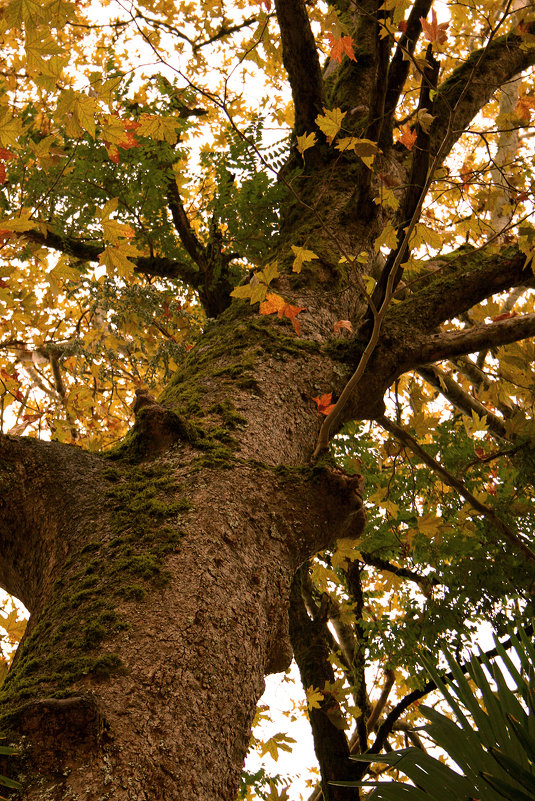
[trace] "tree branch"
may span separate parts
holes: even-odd
[[[423,576],[407,568],[397,566],[387,560],[375,556],[361,551],[361,555],[366,565],[374,567],[379,570],[383,571],[387,571],[401,578],[407,579],[415,583],[426,592],[430,587],[439,585],[441,582],[433,575]]]
[[[206,254],[205,249],[197,237],[185,212],[176,182],[173,176],[171,176],[168,183],[167,194],[168,205],[172,215],[173,223],[183,245],[191,258],[198,266],[200,270],[206,271]]]
[[[343,780],[353,780],[356,772],[349,758],[349,747],[338,702],[326,692],[319,708],[310,708],[309,715],[314,738],[315,751],[320,765],[324,795],[330,801],[353,801],[356,793],[345,788],[334,788],[328,783],[343,776]],[[301,590],[301,585],[308,567],[304,565],[298,571],[293,581],[290,598],[290,639],[304,688],[313,687],[322,691],[325,686],[334,681],[334,673],[329,658],[329,647],[321,629],[326,624],[319,621],[313,621],[307,613]]]
[[[455,143],[467,128],[470,122],[487,103],[501,86],[535,63],[535,47],[522,47],[523,38],[513,32],[493,40],[482,49],[473,52],[467,60],[451,74],[449,78],[439,87],[435,101],[434,111],[435,119],[431,127],[430,138],[431,154],[437,154],[440,148],[440,163],[446,158]],[[526,25],[526,32],[531,35],[535,34],[535,23]]]
[[[500,439],[509,439],[507,435],[504,421],[488,409],[479,401],[463,390],[459,384],[453,379],[452,375],[434,366],[422,367],[416,370],[427,382],[436,389],[456,408],[463,413],[469,416],[474,412],[480,417],[485,415],[490,432]]]
[[[324,103],[322,74],[318,55],[305,4],[302,0],[275,0],[275,6],[281,34],[283,62],[289,78],[295,110],[295,134],[300,135],[306,132],[312,132],[315,128],[315,118],[322,112]]]
[[[426,452],[412,436],[404,429],[384,416],[376,420],[380,425],[392,434],[399,441],[415,453],[427,466],[441,477],[444,482],[453,488],[481,515],[508,541],[513,545],[515,551],[524,555],[530,562],[535,563],[535,553],[518,534],[511,529],[492,509],[484,504],[471,493],[462,482],[451,473],[441,464]]]
[[[100,255],[105,248],[105,243],[83,240],[59,235],[49,230],[46,235],[37,230],[25,231],[22,236],[31,241],[58,251],[81,261],[98,262]],[[185,261],[156,256],[141,256],[130,260],[135,264],[137,272],[150,276],[176,278],[195,288],[199,285],[199,272],[197,267]]]
[[[420,17],[426,18],[432,4],[432,0],[416,0],[408,16],[406,29],[401,36],[390,64],[385,102],[385,132],[390,130],[392,117],[398,102],[410,68],[412,55],[421,32]]]
[[[423,343],[418,344],[409,359],[415,364],[422,365],[478,351],[487,348],[499,346],[520,340],[535,335],[535,312],[514,318],[460,331],[447,331],[431,336]]]
[[[535,285],[535,278],[530,265],[526,263],[526,256],[516,248],[508,248],[499,253],[488,254],[482,251],[463,248],[458,254],[444,259],[442,266],[431,275],[421,278],[423,287],[390,309],[385,324],[396,319],[416,321],[419,329],[424,332],[434,331],[442,322],[459,316],[476,304],[493,295],[520,284],[531,286]],[[439,258],[435,263],[441,264]]]

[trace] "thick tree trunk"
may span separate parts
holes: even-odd
[[[22,799],[151,799],[234,799],[256,703],[262,692],[264,673],[286,669],[291,658],[287,616],[290,585],[297,566],[342,533],[358,535],[363,525],[358,484],[329,468],[310,468],[303,457],[312,454],[319,420],[313,396],[339,384],[347,370],[321,353],[319,343],[297,339],[285,323],[252,317],[246,307],[241,318],[214,327],[161,399],[162,406],[146,396],[138,397],[136,425],[113,459],[84,453],[73,447],[4,437],[0,441],[3,514],[1,524],[1,584],[24,601],[32,612],[28,628],[2,692],[4,728],[21,747]]]

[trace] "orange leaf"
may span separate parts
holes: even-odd
[[[1,185],[5,184],[7,175],[5,164],[1,163],[0,164],[0,183]]]
[[[330,57],[341,64],[345,53],[351,60],[356,61],[353,48],[353,39],[349,36],[341,36],[338,40],[331,33],[327,33],[327,37],[331,46]]]
[[[438,24],[435,10],[433,8],[431,22],[427,22],[423,17],[420,17],[420,21],[425,38],[431,43],[436,43],[440,45],[444,44],[447,40],[447,36],[446,32],[449,26],[449,22]]]
[[[351,333],[353,333],[352,323],[348,320],[341,320],[334,323],[333,330],[336,335],[341,329],[345,329]]]
[[[118,150],[116,145],[112,144],[106,144],[105,142],[106,149],[109,157],[112,162],[116,164],[120,163],[120,158]]]
[[[294,306],[288,303],[279,295],[272,293],[268,293],[265,300],[260,304],[259,313],[263,315],[268,315],[273,313],[277,313],[278,317],[282,319],[284,315],[290,320],[295,331],[298,336],[300,335],[300,325],[296,318],[299,313],[306,307],[300,307]]]
[[[531,111],[535,106],[535,97],[524,95],[518,99],[517,103],[514,110],[514,114],[525,123],[529,123],[531,119]]]
[[[328,415],[335,405],[331,403],[332,397],[332,392],[330,393],[326,393],[319,397],[315,397],[312,399],[316,402],[319,412],[324,415]]]
[[[5,148],[0,148],[0,161],[7,161],[17,157],[15,154],[9,150]]]
[[[417,137],[417,130],[412,130],[408,124],[405,124],[400,127],[401,135],[399,141],[410,151],[413,147]]]
[[[496,322],[512,318],[518,316],[518,312],[512,311],[510,312],[502,313],[495,316],[491,318],[493,322]]]
[[[125,138],[118,142],[118,146],[125,150],[130,148],[139,146],[139,143],[133,133],[127,131],[125,134]]]
[[[305,309],[305,307],[299,307],[288,304],[285,307],[284,312],[285,316],[290,320],[297,336],[300,336],[300,326],[299,322],[296,318],[299,313]]]
[[[263,315],[268,315],[276,312],[281,319],[284,313],[284,306],[286,305],[286,301],[279,295],[272,293],[268,293],[265,300],[260,304],[259,313]]]

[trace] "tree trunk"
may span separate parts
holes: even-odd
[[[297,566],[343,533],[357,536],[363,525],[358,482],[328,467],[308,467],[302,456],[313,452],[319,418],[313,398],[344,379],[340,365],[321,354],[319,344],[289,335],[286,322],[253,318],[246,306],[231,324],[216,324],[162,397],[162,406],[146,395],[138,398],[135,427],[117,452],[106,458],[68,446],[1,437],[3,500],[1,585],[25,602],[32,616],[2,693],[6,729],[21,747],[22,798],[27,799],[190,799],[234,799],[264,674],[285,669],[291,660],[287,615],[290,585]]]

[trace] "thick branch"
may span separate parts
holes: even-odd
[[[295,134],[300,135],[314,130],[316,117],[322,112],[324,103],[322,74],[318,55],[305,4],[302,0],[275,0],[275,6],[281,34],[283,61],[291,86],[295,112]]]
[[[168,203],[175,228],[180,237],[181,241],[189,255],[202,271],[206,269],[206,256],[205,249],[198,239],[185,212],[174,177],[169,179],[167,194]]]
[[[431,128],[431,153],[435,154],[440,150],[440,162],[445,159],[456,142],[477,114],[487,103],[498,89],[517,75],[535,63],[535,47],[522,47],[525,42],[521,37],[513,32],[494,40],[483,49],[473,52],[467,60],[439,87],[434,108],[435,119]],[[526,26],[527,33],[531,34],[535,33],[535,22]]]
[[[50,231],[45,235],[38,231],[25,231],[23,236],[31,241],[66,254],[82,261],[97,262],[105,247],[105,243],[77,239],[73,237],[65,237]],[[176,278],[195,288],[199,285],[199,273],[197,267],[190,263],[158,256],[142,256],[130,259],[136,266],[137,271],[149,276]]]
[[[414,293],[390,310],[386,323],[388,326],[388,318],[415,321],[421,331],[433,331],[443,322],[458,316],[486,298],[517,285],[533,285],[535,280],[531,266],[527,264],[525,255],[516,249],[511,248],[498,253],[487,254],[480,251],[463,248],[456,257],[445,259],[441,267],[435,271],[434,275],[422,279],[423,287],[419,292],[414,284]]]
[[[535,335],[535,313],[485,325],[472,329],[465,329],[461,331],[449,331],[430,336],[428,340],[417,347],[409,359],[415,364],[427,364],[445,359],[450,359],[462,355],[479,351],[485,348],[495,347],[517,341]]]
[[[433,575],[429,575],[423,576],[410,569],[395,565],[389,561],[368,553],[361,552],[361,555],[366,565],[374,567],[379,570],[383,571],[387,571],[395,575],[400,578],[404,578],[416,583],[425,593],[430,587],[439,585],[441,582]]]
[[[324,798],[328,801],[352,801],[358,797],[356,791],[345,788],[333,788],[329,782],[343,775],[346,781],[354,778],[355,772],[349,757],[349,745],[345,734],[343,717],[338,703],[334,697],[326,692],[319,708],[310,709],[310,721],[313,733],[316,753],[321,769]],[[290,639],[304,688],[313,687],[323,691],[324,687],[334,681],[334,673],[329,658],[330,650],[322,629],[326,623],[311,620],[306,610],[301,591],[301,584],[308,568],[306,565],[299,569],[293,582],[290,600]]]
[[[411,450],[432,470],[440,476],[444,482],[453,488],[481,515],[513,546],[516,552],[524,555],[530,562],[535,563],[535,553],[518,534],[511,529],[492,509],[484,504],[469,491],[464,484],[422,448],[419,444],[406,430],[384,416],[377,421],[400,442]]]
[[[416,0],[407,19],[407,27],[400,39],[390,65],[388,76],[385,104],[385,116],[389,121],[394,112],[409,72],[411,61],[408,57],[412,55],[421,32],[420,17],[426,18],[433,0]]]

